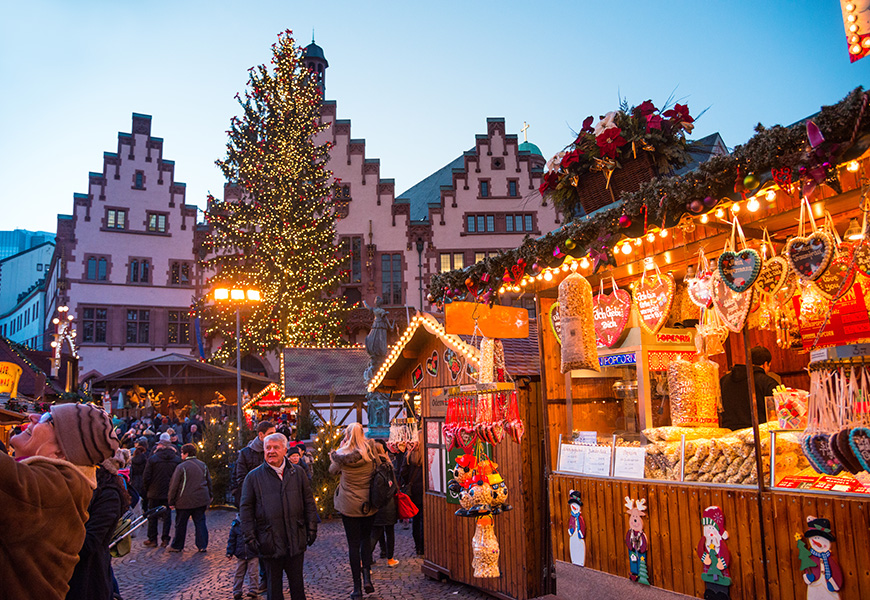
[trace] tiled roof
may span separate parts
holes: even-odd
[[[429,216],[429,204],[440,204],[441,196],[441,186],[452,186],[453,182],[452,174],[454,169],[464,168],[464,154],[416,184],[406,191],[396,197],[396,203],[410,203],[410,220],[415,221],[427,221]]]
[[[289,348],[284,350],[285,372],[285,395],[290,396],[328,396],[332,391],[336,396],[365,395],[366,389],[363,377],[369,362],[369,356],[364,348]]]

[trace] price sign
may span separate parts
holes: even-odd
[[[559,471],[576,473],[580,474],[584,473],[584,469],[587,446],[568,444],[561,444],[559,460]]]
[[[588,475],[604,476],[605,477],[610,476],[611,459],[612,455],[610,446],[585,446],[586,452],[585,463],[583,472]]]
[[[618,446],[615,450],[613,477],[618,477],[636,479],[643,479],[646,454],[645,448],[639,447],[632,447]]]

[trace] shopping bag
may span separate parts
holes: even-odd
[[[415,516],[419,511],[418,507],[413,502],[409,496],[405,492],[398,491],[396,494],[398,509],[398,513],[399,519],[409,519]]]

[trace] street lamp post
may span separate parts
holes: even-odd
[[[253,289],[238,289],[218,288],[214,290],[214,298],[218,301],[228,301],[235,304],[236,327],[235,329],[237,366],[236,364],[237,402],[237,441],[240,449],[242,446],[242,428],[243,424],[242,405],[241,369],[240,348],[240,311],[242,303],[246,302],[259,302],[261,299],[259,290]]]

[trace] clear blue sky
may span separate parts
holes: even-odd
[[[486,132],[486,117],[505,117],[508,131],[517,134],[524,120],[530,122],[529,137],[548,157],[572,140],[571,127],[577,129],[585,116],[616,109],[620,93],[634,105],[648,98],[660,105],[676,88],[676,97],[695,113],[710,107],[697,124],[695,138],[719,131],[730,147],[747,141],[756,123],[789,124],[841,98],[855,86],[870,84],[870,59],[849,63],[838,0],[692,1],[413,2],[173,1],[0,0],[0,175],[4,181],[2,229],[22,228],[55,231],[57,213],[72,213],[74,192],[87,192],[87,172],[102,170],[102,152],[116,150],[117,131],[130,132],[132,112],[152,114],[152,135],[164,138],[164,157],[176,161],[176,179],[187,183],[187,202],[202,207],[209,191],[220,197],[224,180],[213,162],[224,155],[229,118],[239,112],[233,96],[244,89],[248,67],[270,60],[270,48],[278,32],[290,27],[303,45],[310,43],[312,28],[328,59],[327,98],[338,102],[338,119],[352,119],[352,136],[367,140],[367,157],[381,159],[381,177],[395,179],[398,194],[474,145],[474,135]]]

